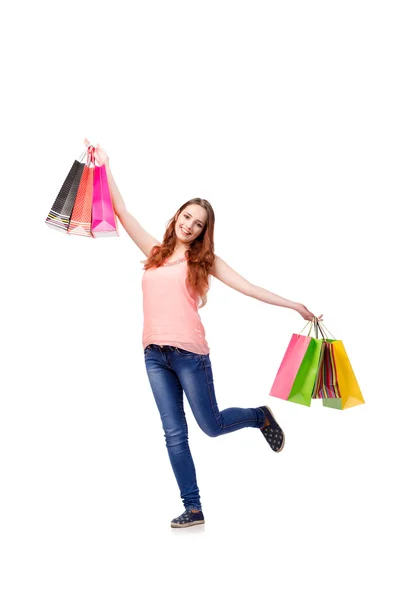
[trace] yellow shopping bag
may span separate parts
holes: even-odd
[[[345,409],[361,404],[365,403],[361,391],[342,341],[338,340],[333,340],[332,342],[335,360],[337,375],[337,379],[340,391],[341,406],[331,405],[331,403],[335,404],[335,399],[327,398],[323,398],[323,406]]]
[[[327,374],[329,379],[337,384],[335,387],[336,393],[332,395],[337,397],[325,397],[325,394],[322,395],[323,406],[342,410],[365,403],[358,383],[342,341],[336,339],[331,335],[329,340],[325,332],[329,332],[322,322],[318,321],[316,325],[322,334],[323,338],[332,347],[331,364],[331,369],[327,369]],[[335,375],[336,379],[331,375]]]

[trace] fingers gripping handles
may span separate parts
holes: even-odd
[[[95,165],[95,155],[94,157],[95,150],[94,146],[90,144],[87,148],[88,149],[84,150],[79,158],[79,162],[82,162],[86,155],[86,159],[85,162],[87,167],[90,167],[91,163],[94,167]]]

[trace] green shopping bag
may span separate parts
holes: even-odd
[[[308,406],[311,406],[311,401],[320,364],[320,360],[322,353],[322,347],[323,341],[319,339],[311,338],[306,352],[287,399],[289,401]]]

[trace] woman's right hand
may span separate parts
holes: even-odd
[[[98,144],[95,148],[94,155],[95,159],[101,167],[103,164],[108,165],[109,163],[109,159],[105,150]],[[87,138],[84,138],[84,142],[87,148],[90,144]]]

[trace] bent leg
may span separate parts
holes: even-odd
[[[265,416],[261,408],[245,408],[233,407],[219,410],[215,393],[211,362],[208,355],[193,354],[192,358],[189,354],[179,358],[179,364],[176,369],[182,386],[192,410],[197,423],[206,434],[214,437],[247,427],[261,428],[265,423]]]

